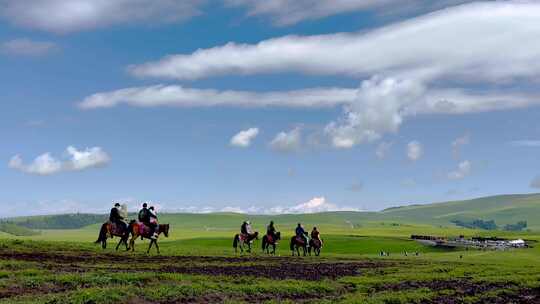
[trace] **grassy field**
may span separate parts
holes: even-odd
[[[94,224],[75,229],[43,229],[17,236],[0,232],[0,303],[280,303],[284,302],[343,303],[540,303],[540,246],[535,246],[540,239],[534,218],[531,230],[517,232],[476,230],[457,227],[448,221],[449,215],[476,218],[488,214],[504,224],[524,219],[522,211],[537,207],[538,195],[499,197],[492,201],[481,199],[468,202],[473,205],[466,213],[462,202],[395,208],[377,213],[359,213],[343,212],[305,215],[251,216],[236,214],[162,214],[159,221],[172,225],[169,238],[160,237],[161,254],[145,252],[149,242],[137,240],[135,252],[114,251],[116,240],[110,240],[108,249],[104,250],[94,243],[100,224]],[[429,248],[409,239],[411,234],[446,236],[493,236],[531,240],[532,248],[502,251]],[[272,218],[284,236],[274,257],[261,252],[260,241],[255,241],[253,254],[236,254],[232,247],[232,236],[239,231],[240,223],[249,217],[255,229],[263,233],[265,226]],[[320,228],[325,244],[321,256],[292,257],[287,243],[298,220],[310,228],[315,224]],[[48,219],[40,216],[39,225],[47,225]],[[380,251],[389,252],[389,256],[379,256]]]

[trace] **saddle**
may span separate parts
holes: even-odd
[[[312,242],[315,247],[322,247],[322,243],[321,240],[317,239],[312,239]]]
[[[305,243],[305,239],[304,238],[300,236],[296,236],[296,242],[302,245],[306,244]]]
[[[111,237],[114,235],[120,235],[125,233],[122,226],[115,224],[117,223],[108,222],[107,225],[107,230]]]
[[[145,235],[149,235],[150,233],[150,227],[146,225],[142,222],[138,222],[140,221],[136,222],[137,228],[139,232],[139,235],[143,236]]]
[[[267,234],[267,237],[268,243],[273,243],[274,241],[274,239],[272,235],[271,234]]]

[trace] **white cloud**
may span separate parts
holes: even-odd
[[[515,140],[517,141],[512,141],[511,140],[510,145],[520,147],[540,147],[540,140]]]
[[[380,139],[384,133],[392,133],[396,132],[403,121],[402,106],[415,102],[424,92],[424,88],[416,82],[410,81],[400,81],[393,79],[388,79],[380,80],[374,77],[374,79],[363,81],[355,101],[345,108],[345,114],[340,120],[328,124],[325,130],[328,135],[332,138],[332,142],[335,147],[342,148],[349,148],[355,145],[365,142],[369,142]]]
[[[238,213],[242,214],[247,213],[246,211],[239,207],[232,207],[228,206],[230,207],[225,207],[220,210],[221,212],[234,213]]]
[[[18,170],[29,174],[42,175],[51,175],[68,171],[79,171],[91,168],[96,168],[105,166],[109,163],[111,159],[108,154],[98,147],[89,148],[80,151],[71,146],[66,149],[67,160],[59,160],[50,155],[50,153],[45,153],[37,157],[30,164],[25,164],[19,154],[11,158],[8,164],[9,168]]]
[[[469,175],[470,175],[472,167],[472,165],[470,161],[467,160],[460,163],[459,164],[457,169],[448,173],[448,178],[454,180],[458,180],[463,179]]]
[[[374,11],[380,14],[385,15],[391,13],[397,13],[415,11],[427,11],[451,5],[468,2],[472,0],[440,0],[436,1],[414,0],[409,0],[405,1],[401,0],[263,0],[224,0],[229,6],[244,6],[248,8],[248,15],[252,16],[257,15],[270,15],[274,24],[281,26],[294,24],[306,20],[312,20],[343,13],[359,11]]]
[[[69,146],[66,150],[70,157],[70,158],[64,165],[66,170],[79,171],[84,170],[90,168],[101,167],[107,165],[111,160],[110,156],[99,147],[88,148],[84,150],[78,151],[74,146]]]
[[[46,41],[36,41],[25,38],[20,38],[7,41],[0,44],[0,51],[7,54],[27,56],[38,56],[46,54],[57,49],[58,47],[55,43]]]
[[[11,158],[8,164],[9,168],[16,169],[30,174],[43,175],[50,175],[58,173],[62,171],[62,163],[53,157],[49,153],[45,153],[35,158],[33,162],[27,165],[24,164],[22,158],[18,155]]]
[[[8,20],[13,24],[27,28],[59,33],[64,33],[105,27],[118,24],[180,22],[200,13],[197,8],[204,0],[161,0],[157,1],[151,0],[36,0],[32,1],[10,0],[0,0],[0,17]]]
[[[330,107],[348,103],[354,100],[357,93],[357,89],[331,88],[314,88],[302,90],[277,92],[222,91],[207,89],[199,89],[187,88],[176,85],[157,85],[153,86],[127,88],[114,91],[97,93],[87,97],[78,106],[83,109],[109,108],[122,104],[141,107],[167,106],[188,107],[232,106],[243,107],[264,107],[268,106],[285,107]]]
[[[452,147],[452,154],[455,156],[453,157],[458,157],[460,153],[462,147],[470,143],[470,135],[468,134],[466,134],[454,140],[451,145]]]
[[[388,153],[393,144],[394,143],[388,142],[380,142],[376,148],[375,153],[376,157],[380,159],[384,159]]]
[[[249,128],[249,129],[241,131],[235,135],[231,138],[230,143],[232,146],[244,148],[250,146],[251,142],[259,133],[259,129],[257,128]]]
[[[276,209],[270,210],[270,213],[317,213],[321,212],[342,211],[361,211],[356,208],[344,207],[340,207],[334,204],[330,203],[323,197],[315,197],[310,200],[304,203],[299,204],[295,206],[289,207],[277,207]],[[280,211],[278,212],[271,212],[273,211]]]
[[[200,49],[191,54],[172,55],[155,62],[132,66],[130,70],[134,75],[145,77],[159,77],[179,79],[195,79],[233,74],[246,75],[292,72],[321,75],[345,75],[364,78],[379,74],[384,78],[391,76],[400,79],[412,79],[430,82],[441,79],[451,79],[455,82],[462,80],[476,81],[501,81],[538,76],[540,72],[540,63],[537,59],[540,54],[540,46],[534,38],[540,35],[540,3],[528,1],[474,3],[444,10],[367,32],[330,34],[314,36],[288,36],[261,41],[256,44],[240,44],[232,43],[208,49]]]
[[[412,161],[416,161],[420,159],[423,155],[424,153],[423,149],[423,145],[420,142],[416,141],[412,141],[407,144],[407,158]]]
[[[287,152],[294,151],[299,149],[301,145],[301,132],[299,127],[297,127],[288,132],[282,132],[278,133],[275,137],[270,143],[270,147],[275,150],[283,152]]]

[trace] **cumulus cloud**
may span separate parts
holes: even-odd
[[[394,144],[390,142],[382,142],[377,145],[375,152],[376,157],[380,159],[384,159],[387,156],[388,152],[392,146]]]
[[[62,172],[75,171],[80,171],[92,168],[97,168],[105,166],[109,163],[111,159],[110,156],[99,147],[88,148],[84,150],[78,150],[74,147],[70,146],[66,149],[65,155],[66,155],[65,159],[61,160],[55,158],[49,153],[45,153],[37,157],[30,164],[25,164],[22,158],[18,155],[13,156],[8,163],[9,168],[18,170],[25,173],[43,176],[57,174]]]
[[[447,177],[450,179],[454,180],[458,180],[463,179],[468,176],[471,172],[472,166],[471,162],[467,160],[466,160],[460,163],[459,163],[459,164],[457,169],[448,173]]]
[[[497,81],[538,76],[540,64],[537,59],[540,53],[540,47],[533,38],[540,35],[540,3],[528,1],[475,3],[459,6],[405,21],[367,32],[330,34],[313,36],[288,36],[261,41],[256,44],[242,44],[232,43],[212,48],[198,50],[191,54],[181,54],[168,56],[158,61],[132,66],[130,70],[133,74],[142,77],[159,77],[189,80],[233,74],[246,75],[291,72],[322,75],[345,75],[365,78],[375,74],[403,79],[421,79],[427,81],[442,79],[482,81]],[[515,41],[520,42],[517,52]]]
[[[245,148],[250,146],[251,142],[259,133],[259,129],[257,128],[249,128],[249,129],[241,131],[235,135],[231,138],[230,143],[231,145],[236,147]]]
[[[79,104],[80,108],[85,109],[108,108],[123,104],[140,107],[170,106],[187,107],[235,106],[240,107],[265,107],[269,106],[282,107],[330,107],[351,102],[355,99],[357,90],[344,88],[314,88],[302,90],[277,92],[222,91],[207,89],[186,88],[178,85],[156,85],[152,86],[127,88],[113,91],[96,93],[83,99]]]
[[[278,133],[270,143],[270,147],[276,151],[287,152],[295,151],[299,149],[301,145],[301,131],[299,127],[297,127],[288,132],[283,131],[283,132]]]
[[[35,29],[57,33],[66,33],[104,27],[119,24],[175,22],[182,21],[200,13],[197,8],[204,0],[162,0],[158,1],[150,0],[41,0],[31,1],[9,0],[0,0],[0,17],[5,19],[18,26],[31,29]]]
[[[412,161],[416,161],[420,159],[423,155],[424,153],[423,149],[423,145],[420,142],[416,141],[412,141],[407,144],[407,158]]]
[[[306,202],[290,207],[278,207],[270,210],[272,214],[273,213],[317,213],[321,212],[344,211],[361,211],[357,208],[345,207],[340,207],[327,201],[325,197],[315,197],[310,200]],[[280,211],[278,212],[272,212],[273,211]]]
[[[13,55],[30,56],[38,56],[46,54],[58,49],[58,47],[55,43],[46,41],[37,41],[25,38],[18,38],[0,43],[0,50],[4,53]]]
[[[359,11],[373,11],[379,14],[385,15],[389,13],[414,12],[420,11],[421,12],[432,10],[443,7],[462,3],[471,2],[471,0],[444,0],[440,1],[409,0],[405,1],[401,0],[267,0],[263,1],[257,0],[224,0],[228,5],[233,6],[248,7],[248,16],[263,15],[269,15],[272,19],[274,24],[280,26],[291,25],[306,20],[312,20],[343,13]]]
[[[453,157],[458,157],[460,153],[462,147],[469,144],[470,142],[470,135],[468,134],[466,134],[454,140],[451,145],[452,147],[452,154],[455,156]]]

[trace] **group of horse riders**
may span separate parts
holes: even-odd
[[[154,206],[148,207],[148,203],[143,203],[142,208],[138,214],[138,221],[148,227],[150,232],[149,231],[150,238],[155,240],[158,236],[157,227],[158,227],[157,214]],[[120,209],[121,205],[119,203],[115,203],[114,207],[110,210],[109,220],[111,224],[115,224],[117,228],[122,229],[123,233],[128,233],[128,225],[124,216],[122,216]]]
[[[313,228],[310,234],[304,230],[303,225],[299,222],[295,230],[295,234],[297,238],[305,242],[306,246],[309,247],[310,240],[308,236],[310,236],[312,240],[317,240],[322,245],[322,241],[320,233],[317,228],[318,227],[313,227]],[[253,235],[253,230],[250,221],[244,221],[241,227],[240,235],[245,239],[249,239],[249,236]],[[267,236],[271,238],[271,240],[276,240],[276,235],[277,229],[276,229],[273,221],[271,221],[267,227]]]

